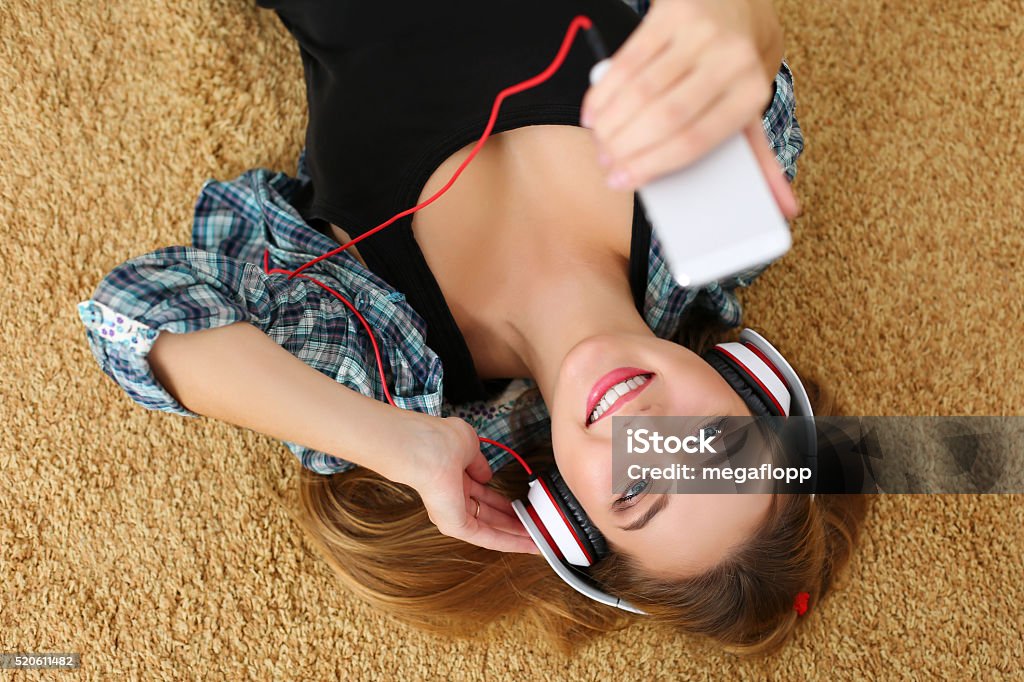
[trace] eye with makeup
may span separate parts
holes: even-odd
[[[617,499],[613,506],[617,510],[628,508],[634,506],[642,495],[650,485],[649,479],[641,479],[636,481],[625,490],[622,496]]]
[[[647,479],[641,479],[632,483],[613,504],[613,508],[617,511],[627,509],[636,505],[645,493],[650,492],[652,488],[651,481]],[[698,438],[703,437],[709,439],[723,434],[727,417],[710,417],[696,432]]]
[[[722,434],[726,423],[726,417],[713,417],[709,423],[706,423],[697,431],[698,437],[702,435],[709,439]]]

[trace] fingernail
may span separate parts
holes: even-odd
[[[585,110],[582,112],[580,122],[581,126],[588,128],[590,128],[592,123],[592,117],[591,112]]]
[[[607,179],[607,184],[610,188],[619,190],[627,188],[630,182],[630,177],[627,171],[621,170],[616,170],[609,175]]]
[[[598,153],[598,158],[599,164],[603,167],[608,167],[611,162],[611,158],[604,152],[602,151]]]

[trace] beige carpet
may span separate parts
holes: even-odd
[[[743,662],[687,639],[643,626],[600,640],[569,661],[527,632],[498,633],[475,642],[438,640],[377,616],[341,590],[297,533],[278,498],[290,501],[298,465],[281,445],[233,427],[146,411],[131,403],[93,363],[73,309],[108,269],[129,256],[188,239],[193,201],[206,177],[226,179],[256,165],[293,172],[306,123],[299,54],[276,17],[242,0],[171,3],[0,0],[0,268],[5,283],[0,302],[0,424],[0,651],[80,651],[85,679],[348,679],[576,679],[966,677],[985,679],[1020,674],[1024,604],[1024,506],[1022,497],[890,497],[875,506],[862,547],[841,589],[812,614],[794,643],[772,658]],[[806,213],[795,223],[796,248],[746,295],[748,322],[762,327],[803,366],[836,387],[850,411],[861,414],[1019,414],[1023,413],[1024,211],[1022,111],[1024,20],[1018,3],[980,0],[820,2],[780,1],[807,144],[797,185]],[[70,679],[59,674],[19,673],[15,679]]]

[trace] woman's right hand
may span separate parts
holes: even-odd
[[[430,417],[429,428],[410,449],[408,469],[392,479],[414,487],[420,495],[430,519],[443,534],[489,549],[506,552],[539,553],[538,549],[515,514],[508,499],[493,489],[485,486],[493,474],[480,448],[480,442],[472,425],[457,417]]]

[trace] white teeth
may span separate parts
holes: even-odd
[[[594,422],[599,418],[622,396],[644,384],[648,381],[649,377],[643,375],[639,375],[618,384],[609,389],[601,399],[590,416],[589,422]]]

